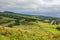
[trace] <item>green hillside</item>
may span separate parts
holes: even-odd
[[[6,11],[4,12],[0,12],[0,40],[60,40],[60,18],[53,17],[43,16],[29,15],[23,14],[19,14],[12,12]]]

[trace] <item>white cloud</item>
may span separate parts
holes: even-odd
[[[48,9],[60,10],[60,0],[0,0],[0,10],[19,10],[24,9],[31,10],[29,9],[36,10],[43,10],[41,9],[45,10],[47,9],[50,10]]]

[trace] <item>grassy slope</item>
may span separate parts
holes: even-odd
[[[30,22],[26,24],[22,24],[14,26],[12,27],[14,28],[4,27],[6,26],[10,24],[11,24],[15,23],[14,19],[15,20],[14,18],[4,17],[2,15],[3,19],[0,19],[1,21],[0,22],[3,21],[4,22],[8,20],[14,20],[4,24],[1,24],[0,29],[0,40],[60,40],[60,31],[59,31],[55,28],[59,25],[53,25],[51,24],[55,21],[53,21],[50,23],[44,23],[41,21]],[[29,16],[21,15],[17,15],[20,16],[27,18],[30,18],[39,19],[34,16]],[[14,15],[15,15],[15,14],[14,13]],[[0,17],[1,17],[1,16],[0,15]]]
[[[4,27],[0,26],[0,40],[60,40],[59,35],[55,35],[50,32],[46,32],[40,29],[31,29],[33,30],[29,29],[25,30],[20,28],[12,28]],[[57,37],[56,38],[56,36],[57,36]]]

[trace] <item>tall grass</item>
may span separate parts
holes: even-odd
[[[40,30],[35,29],[37,30],[27,30],[15,28],[4,27],[0,26],[0,40],[60,40],[60,36],[59,35],[55,35],[51,33],[42,31]]]

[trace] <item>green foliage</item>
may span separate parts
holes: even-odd
[[[11,24],[9,24],[8,27],[12,28],[14,26]]]
[[[1,20],[3,18],[1,17],[0,17]]]
[[[60,31],[60,27],[55,28]]]
[[[19,20],[15,20],[15,25],[20,25],[20,24]]]

